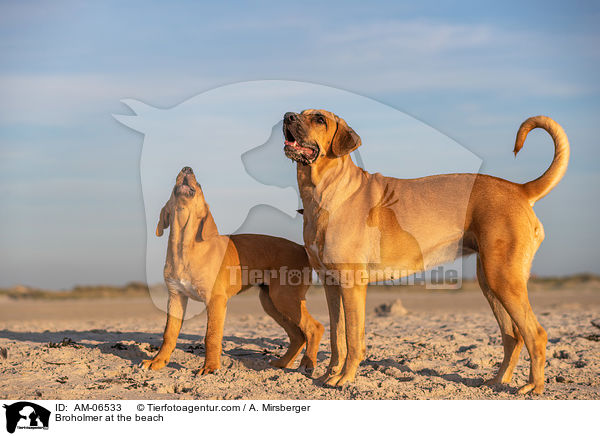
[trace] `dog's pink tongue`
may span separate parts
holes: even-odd
[[[285,140],[284,143],[284,145],[296,147],[297,145],[296,141],[291,141]]]

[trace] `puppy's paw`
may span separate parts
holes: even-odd
[[[305,355],[302,359],[298,368],[299,371],[304,374],[310,377],[312,377],[313,374],[316,366],[315,362],[306,356]]]
[[[155,359],[147,360],[143,360],[140,364],[139,366],[144,369],[158,370],[164,367],[165,367],[168,362],[167,360],[154,358]]]
[[[308,367],[304,365],[300,365],[298,369],[299,372],[307,376],[308,377],[312,378],[315,368],[313,367]]]
[[[280,359],[275,359],[270,361],[269,364],[270,365],[277,368],[288,368],[290,367],[292,362],[291,363],[289,359],[278,358]]]
[[[544,389],[544,384],[536,386],[534,383],[529,383],[525,385],[518,389],[517,394],[523,395],[526,394],[530,393],[530,392],[537,395],[542,394]]]
[[[494,378],[486,380],[483,381],[481,385],[482,386],[487,386],[492,387],[503,384],[503,382],[499,379],[495,377]]]

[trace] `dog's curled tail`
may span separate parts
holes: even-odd
[[[529,199],[531,205],[548,194],[558,183],[564,175],[567,169],[570,152],[569,142],[566,134],[561,126],[549,117],[541,116],[529,117],[520,127],[517,133],[514,149],[515,157],[522,148],[528,133],[535,128],[542,128],[550,134],[554,142],[555,148],[554,158],[549,168],[538,178],[529,182],[522,184],[524,190]]]

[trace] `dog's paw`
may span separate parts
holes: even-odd
[[[211,374],[215,372],[220,369],[220,365],[218,364],[205,363],[203,367],[197,374],[201,376]]]
[[[356,369],[343,367],[345,368],[338,374],[333,374],[324,380],[324,385],[332,387],[341,387],[346,384],[354,382],[356,375]]]
[[[141,362],[139,366],[144,369],[158,370],[164,367],[165,367],[168,362],[164,359],[155,359],[157,358],[149,360],[144,360]]]
[[[341,374],[343,368],[342,366],[338,366],[334,367],[328,366],[328,367],[325,373],[319,377],[318,376],[318,380],[324,383],[328,380],[333,377]]]
[[[537,386],[533,383],[529,383],[525,385],[518,389],[517,394],[522,395],[530,393],[536,394],[538,395],[543,393],[544,388],[543,384]]]
[[[298,368],[298,371],[308,377],[312,377],[314,373],[315,368],[313,367],[306,366],[301,364]]]
[[[328,376],[324,378],[323,383],[326,386],[332,387],[336,387],[338,386],[338,382],[342,379],[342,374],[334,374]]]
[[[311,378],[313,374],[316,366],[315,362],[306,356],[303,356],[303,357],[297,370]]]
[[[341,387],[349,383],[350,383],[354,382],[355,378],[355,374],[348,373],[344,373],[339,375],[334,376],[324,382],[328,386],[337,387]]]
[[[484,380],[481,384],[481,386],[486,386],[491,387],[503,384],[503,382],[497,378],[495,376],[494,378],[486,380]]]
[[[279,358],[279,359],[270,360],[269,365],[274,367],[277,368],[288,368],[290,367],[292,362],[288,359]]]

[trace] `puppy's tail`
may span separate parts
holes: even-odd
[[[515,157],[522,148],[528,133],[535,128],[542,128],[550,134],[554,142],[555,148],[554,158],[550,166],[539,178],[521,185],[529,199],[530,204],[532,205],[545,196],[555,187],[565,174],[568,164],[570,152],[569,142],[566,134],[561,126],[549,117],[543,116],[536,116],[527,119],[520,127],[517,134],[514,150]]]

